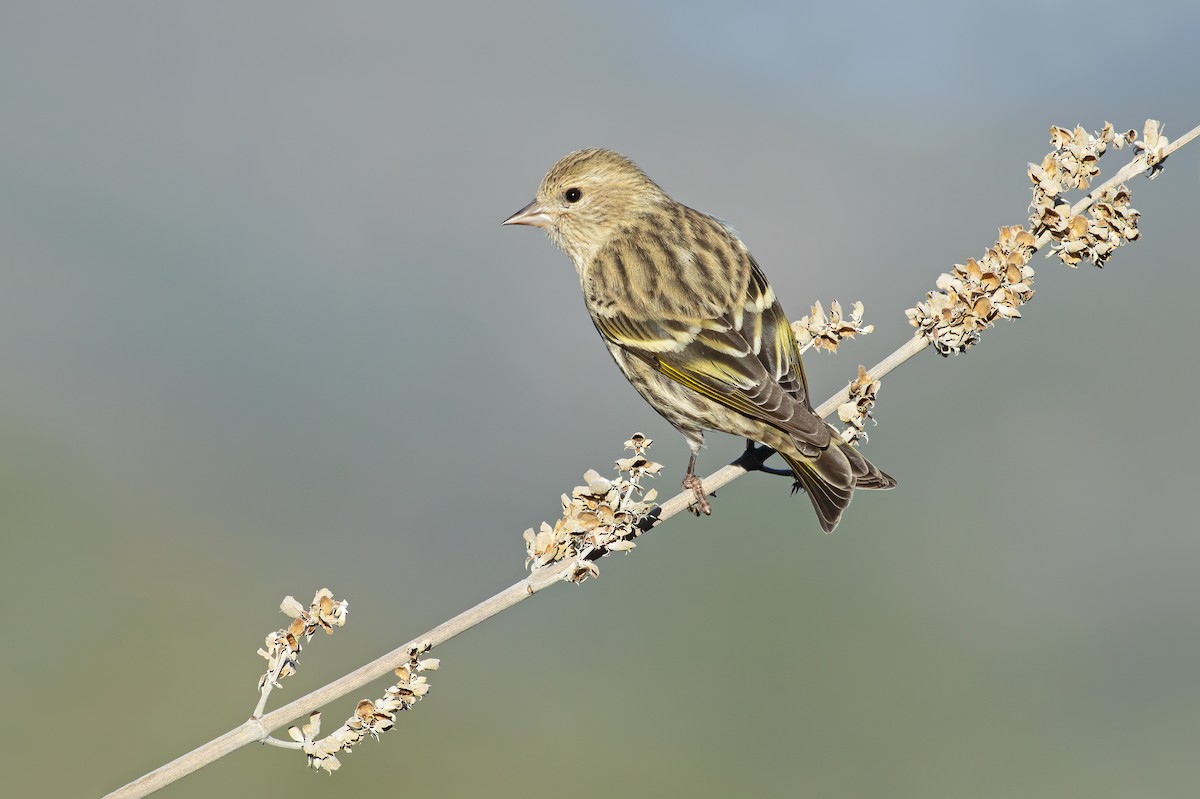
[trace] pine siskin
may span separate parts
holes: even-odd
[[[502,223],[544,227],[552,241],[570,257],[578,273],[588,312],[619,368],[647,402],[685,436],[692,452],[683,486],[694,491],[696,512],[710,510],[695,468],[705,429],[722,431],[764,444],[781,454],[810,498],[824,531],[833,531],[856,488],[887,489],[897,484],[848,445],[813,411],[796,340],[781,306],[748,249],[726,224],[674,201],[630,160],[610,150],[590,149],[570,153],[553,166],[540,184],[535,200]]]

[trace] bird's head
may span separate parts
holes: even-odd
[[[553,242],[568,255],[580,270],[614,236],[644,213],[670,201],[666,194],[629,159],[611,150],[594,148],[569,153],[553,166],[541,182],[534,200],[502,223],[529,225],[544,228]]]

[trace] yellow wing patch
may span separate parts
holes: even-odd
[[[698,375],[703,375],[704,371],[691,369],[683,370],[659,360],[656,365],[662,374],[712,400],[753,418],[760,416],[761,410],[741,393],[735,391],[729,393],[718,391],[702,380],[698,379]],[[708,376],[725,383],[731,383],[727,372],[716,373],[717,370],[711,370]],[[730,388],[737,388],[732,384]]]

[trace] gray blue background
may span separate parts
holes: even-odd
[[[313,642],[277,700],[294,699],[521,578],[524,529],[557,515],[559,497],[589,468],[606,469],[635,429],[652,436],[670,493],[687,461],[682,440],[621,380],[586,318],[571,265],[536,231],[500,228],[559,155],[589,145],[628,153],[676,198],[735,224],[796,319],[817,299],[864,300],[876,334],[808,361],[813,392],[823,399],[912,334],[903,315],[950,265],[981,254],[1001,225],[1023,222],[1029,197],[1025,165],[1046,153],[1050,124],[1134,127],[1155,116],[1174,137],[1200,121],[1194,54],[1200,12],[1193,3],[775,4],[6,2],[0,8],[0,578],[7,610],[0,665],[0,761],[11,796],[98,796],[238,724],[255,704],[261,637],[283,621],[277,602],[327,585],[352,602],[349,627]],[[821,535],[808,503],[779,479],[752,475],[719,492],[712,518],[679,518],[602,567],[599,581],[553,589],[441,648],[432,693],[381,742],[364,744],[332,779],[306,772],[299,754],[250,746],[163,792],[170,797],[436,792],[444,796],[1178,797],[1200,780],[1200,640],[1195,450],[1198,148],[1174,155],[1159,180],[1131,184],[1145,235],[1099,271],[1036,258],[1038,293],[1020,321],[993,330],[976,350],[952,360],[926,353],[884,380],[867,454],[901,481],[897,492],[858,498],[835,535]],[[701,465],[711,471],[737,455],[742,443],[713,435]],[[352,711],[348,699],[325,709],[329,727]],[[1129,157],[1115,152],[1101,162],[1109,173]]]

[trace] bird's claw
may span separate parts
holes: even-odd
[[[695,501],[688,506],[695,516],[705,515],[711,515],[711,506],[704,491],[701,479],[696,474],[688,474],[684,479],[682,484],[683,488],[691,490],[694,495]]]

